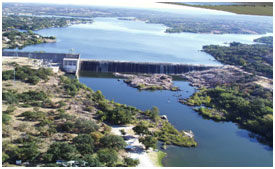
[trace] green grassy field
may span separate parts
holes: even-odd
[[[170,4],[187,6],[196,7],[200,8],[217,10],[230,12],[238,14],[254,15],[273,16],[273,6],[272,2],[270,3],[249,3],[237,5],[218,5],[214,6],[206,5],[190,5],[181,3],[173,2],[162,2],[165,3]]]

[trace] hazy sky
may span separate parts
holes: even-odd
[[[160,1],[169,2],[167,1],[174,2],[191,2],[195,0],[144,0],[89,0],[91,1],[85,0],[2,0],[2,2],[24,2],[43,3],[64,4],[88,5],[99,6],[106,6],[121,7],[125,7],[146,8],[152,8],[157,10],[161,9],[161,11],[163,11],[172,9],[174,9],[170,11],[177,13],[180,12],[180,13],[184,11],[187,12],[192,9],[189,8],[191,7],[183,6],[166,4],[156,3],[157,2],[162,2]],[[206,9],[196,9],[192,8],[193,12],[200,14],[201,13],[205,13],[207,12],[208,14],[215,13],[219,13],[228,14],[227,12],[217,11],[213,12]],[[217,0],[218,2],[222,2],[222,0]],[[200,0],[201,2],[206,2],[204,1]],[[196,0],[198,2],[199,0]]]

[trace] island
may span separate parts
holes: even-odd
[[[174,86],[173,84],[172,77],[168,75],[164,74],[148,74],[138,75],[128,74],[114,73],[114,76],[118,77],[127,78],[124,80],[122,80],[130,86],[136,88],[137,88],[140,90],[165,90],[178,91],[179,89],[179,88]]]

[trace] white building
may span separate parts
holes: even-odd
[[[63,61],[63,68],[65,72],[70,73],[74,73],[78,72],[79,63],[79,59],[77,58],[64,58]]]

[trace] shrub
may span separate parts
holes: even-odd
[[[145,145],[146,150],[150,148],[151,146],[154,150],[156,147],[157,139],[152,136],[147,136],[139,138],[139,142],[140,142]]]
[[[19,148],[15,150],[15,153],[18,159],[20,159],[24,161],[28,161],[27,160],[31,162],[35,160],[38,156],[40,153],[40,152],[37,145],[35,144],[37,143],[31,142],[26,142],[28,143],[24,143],[22,147],[19,147]]]
[[[83,119],[77,119],[74,125],[74,127],[76,131],[76,132],[83,133],[90,133],[95,131],[99,129],[99,127],[94,121]]]
[[[118,155],[116,151],[112,149],[108,149],[107,148],[103,149],[100,149],[97,153],[100,163],[101,161],[104,164],[106,164],[106,166],[111,166],[115,164],[115,163],[118,159]]]
[[[11,119],[10,115],[3,113],[2,114],[2,123],[8,125],[6,124],[10,124],[8,123],[12,120]]]
[[[14,70],[9,70],[5,71],[2,71],[2,80],[10,80],[14,78]]]
[[[81,154],[92,154],[94,151],[94,141],[91,135],[87,134],[81,134],[83,135],[79,135],[73,139],[73,142],[77,149]]]
[[[126,166],[130,167],[134,167],[138,165],[140,163],[138,159],[134,159],[127,157],[125,159],[124,157],[124,162]]]
[[[100,144],[101,142],[102,147],[111,148],[116,149],[114,150],[118,150],[125,149],[123,148],[127,145],[126,144],[124,140],[121,136],[111,135],[107,135],[109,136],[105,136],[100,139]]]
[[[93,156],[88,154],[85,154],[83,159],[88,163],[87,166],[92,167],[100,167],[101,165],[100,161],[99,161],[98,157]]]
[[[139,124],[133,128],[134,132],[139,135],[148,134],[150,133],[148,128],[145,124],[141,123]]]
[[[55,162],[57,160],[74,160],[76,156],[77,151],[75,146],[67,143],[63,143],[55,142],[50,147],[47,152],[46,160],[50,162]]]

